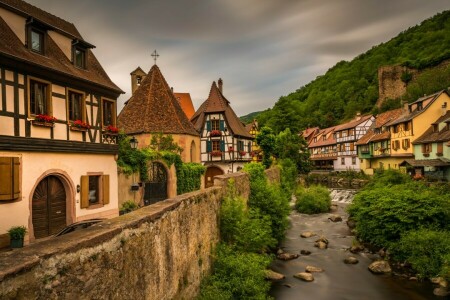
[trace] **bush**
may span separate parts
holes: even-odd
[[[125,214],[135,210],[139,208],[137,204],[132,200],[127,200],[129,201],[124,202],[119,210],[120,214]]]
[[[290,159],[279,159],[278,163],[281,168],[281,186],[285,191],[289,193],[293,193],[297,184],[297,179],[298,173],[296,164]]]
[[[313,185],[308,188],[299,187],[295,193],[297,199],[295,205],[297,211],[301,213],[312,214],[327,212],[329,211],[331,204],[331,197],[329,192],[327,188],[319,185]]]
[[[207,300],[214,299],[268,299],[267,294],[270,288],[270,283],[265,280],[265,270],[268,266],[270,262],[270,258],[264,255],[252,253],[237,252],[230,247],[224,244],[219,244],[217,248],[216,257],[213,268],[214,272],[202,285],[200,294],[198,298]]]
[[[366,188],[355,196],[353,203],[349,207],[349,213],[357,222],[356,227],[357,235],[363,240],[377,246],[389,246],[399,240],[401,236],[411,230],[415,230],[419,225],[423,228],[438,229],[450,229],[450,194],[444,195],[440,195],[431,189],[427,188],[424,184],[416,182],[410,182],[410,183],[397,185],[389,187],[377,187],[370,190]]]
[[[398,243],[390,249],[393,255],[396,260],[409,262],[414,270],[418,272],[419,277],[425,278],[423,277],[429,278],[441,275],[448,278],[448,259],[450,256],[450,231],[438,231],[426,229],[422,229],[411,231],[404,235]]]

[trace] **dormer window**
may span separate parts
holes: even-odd
[[[28,28],[28,32],[27,41],[28,41],[27,45],[30,50],[38,53],[43,54],[45,53],[44,48],[45,50],[45,31],[39,29],[33,26],[29,26]]]
[[[141,84],[142,76],[139,76],[139,74],[136,78],[137,85],[140,85]]]
[[[73,49],[73,64],[77,67],[83,69],[87,68],[86,67],[86,49],[78,46],[74,46]]]

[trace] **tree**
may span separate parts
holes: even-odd
[[[256,137],[256,141],[257,143],[260,147],[263,152],[263,158],[262,162],[265,167],[268,168],[271,166],[272,162],[272,157],[275,147],[276,138],[271,128],[264,126],[266,127],[262,127],[260,132]]]
[[[282,159],[291,159],[296,165],[299,172],[306,173],[310,171],[309,153],[305,139],[296,134],[293,134],[289,128],[287,128],[276,136],[275,142],[274,153],[275,157]]]

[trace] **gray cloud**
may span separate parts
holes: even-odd
[[[119,98],[120,105],[130,97],[130,84],[129,73],[139,65],[147,72],[153,63],[150,53],[156,48],[160,54],[158,65],[169,83],[178,92],[190,92],[196,108],[207,98],[212,81],[221,77],[224,81],[224,93],[231,102],[238,115],[271,107],[278,98],[291,92],[306,84],[341,60],[348,60],[378,44],[388,40],[404,30],[439,12],[449,8],[448,0],[398,0],[394,1],[382,0],[194,0],[187,1],[157,0],[148,1],[142,0],[127,1],[117,0],[79,0],[75,1],[61,0],[27,0],[32,4],[75,24],[85,39],[98,47],[93,51],[113,81],[128,93]]]

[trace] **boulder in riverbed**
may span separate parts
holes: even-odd
[[[314,246],[320,249],[327,249],[328,245],[328,244],[322,241],[317,241],[319,242],[315,242]]]
[[[272,270],[265,270],[265,277],[267,280],[274,281],[279,281],[285,278],[286,277],[282,274],[276,272]]]
[[[441,297],[445,297],[450,295],[450,291],[446,288],[442,287],[438,287],[433,290],[434,295]]]
[[[358,259],[352,256],[350,256],[344,259],[344,263],[349,264],[356,264],[360,261]]]
[[[311,251],[307,250],[301,250],[300,253],[302,255],[310,255],[311,253]]]
[[[277,256],[278,259],[285,261],[295,259],[299,257],[299,254],[296,254],[284,252],[285,253],[282,253],[278,255]]]
[[[379,260],[372,263],[368,267],[371,272],[375,274],[380,274],[391,273],[392,271],[392,270],[388,262],[383,260]]]
[[[314,236],[316,236],[316,234],[310,231],[305,231],[307,232],[302,232],[300,236],[303,238],[308,238]]]
[[[327,218],[333,222],[340,222],[342,221],[342,217],[338,215],[334,214],[333,215],[332,214],[329,218]]]
[[[305,272],[301,272],[296,274],[295,273],[294,277],[302,280],[307,282],[311,282],[314,281],[314,278],[312,274],[310,273]]]
[[[321,268],[316,267],[312,266],[306,266],[305,271],[309,273],[319,272],[323,272],[325,271]]]

